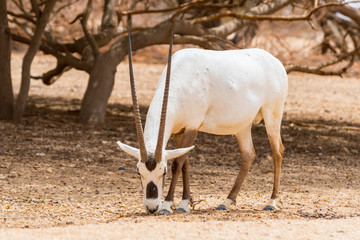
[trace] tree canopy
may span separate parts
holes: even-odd
[[[145,1],[135,0],[116,1],[112,0],[99,1],[95,0],[29,1],[12,0],[7,3],[6,15],[2,15],[1,29],[3,36],[11,36],[12,40],[29,46],[23,62],[23,73],[20,93],[17,97],[13,119],[19,121],[25,107],[31,79],[41,79],[43,83],[49,85],[60,79],[62,74],[72,68],[89,73],[89,83],[83,99],[80,114],[80,121],[89,124],[104,123],[107,103],[113,87],[116,66],[124,60],[128,53],[127,32],[131,32],[134,51],[153,45],[169,43],[169,31],[174,30],[174,44],[192,44],[202,48],[219,50],[250,47],[252,39],[259,33],[259,25],[263,22],[306,22],[311,28],[322,32],[323,37],[319,46],[320,54],[328,56],[315,65],[303,65],[295,62],[285,65],[288,72],[297,71],[325,75],[341,75],[350,68],[359,55],[359,47],[360,11],[348,4],[357,2],[306,0],[276,0],[272,1],[262,0],[251,1],[245,0],[149,0]],[[56,67],[38,76],[30,76],[31,62],[38,49],[44,53],[54,56],[57,62]],[[0,38],[0,48],[5,46],[9,39]],[[0,90],[0,97],[11,90]],[[5,62],[1,62],[2,67],[9,68]],[[12,92],[4,98],[12,99]],[[1,77],[0,82],[4,84],[5,78]],[[1,118],[5,119],[4,114],[0,111]],[[1,3],[6,5],[6,0]],[[11,101],[6,105],[12,105]]]

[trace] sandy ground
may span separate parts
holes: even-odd
[[[353,218],[349,219],[339,219],[330,221],[326,220],[272,220],[246,221],[219,221],[197,222],[171,222],[157,221],[153,219],[146,222],[132,224],[120,222],[105,224],[93,224],[81,226],[72,226],[64,228],[59,227],[55,228],[41,229],[25,229],[20,231],[17,229],[7,229],[3,230],[0,239],[26,239],[30,240],[45,239],[75,239],[79,240],[96,239],[197,239],[252,239],[256,240],[269,239],[292,239],[296,240],[329,239],[358,239],[360,232],[360,218]]]
[[[195,143],[196,149],[190,153],[191,169],[191,189],[193,197],[197,204],[191,214],[176,214],[168,216],[146,216],[142,206],[142,196],[140,182],[136,174],[135,161],[117,148],[115,142],[119,139],[136,146],[135,130],[131,110],[127,66],[125,62],[118,67],[115,88],[110,100],[106,125],[95,129],[89,129],[79,124],[77,118],[88,75],[75,71],[70,71],[58,82],[51,86],[45,86],[36,81],[32,82],[28,106],[23,121],[19,124],[0,122],[0,239],[143,239],[156,237],[162,239],[192,237],[198,239],[356,239],[360,232],[360,167],[360,96],[359,65],[343,78],[295,74],[289,75],[289,94],[285,111],[282,135],[286,149],[282,171],[280,209],[274,213],[261,211],[271,194],[273,176],[271,154],[263,123],[253,127],[253,136],[257,157],[234,206],[228,211],[213,210],[227,195],[238,171],[240,158],[235,138],[231,136],[216,136],[200,133]],[[135,70],[143,119],[163,65],[136,63]],[[21,61],[21,56],[12,59],[14,88],[18,90]],[[34,75],[51,66],[48,57],[39,56],[34,63]],[[181,180],[176,191],[176,202],[181,201]]]

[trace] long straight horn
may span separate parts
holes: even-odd
[[[140,151],[140,157],[143,162],[147,160],[147,152],[146,150],[144,138],[140,112],[138,103],[136,93],[134,78],[132,62],[132,52],[131,43],[130,32],[128,32],[128,39],[129,51],[128,55],[129,59],[129,68],[130,78],[131,88],[133,107],[134,115],[137,134],[138,138],[138,142]]]
[[[163,99],[161,116],[159,130],[157,144],[155,154],[155,160],[160,163],[162,156],[163,147],[164,135],[166,118],[168,99],[169,90],[170,82],[171,62],[172,49],[173,39],[173,31],[171,30],[170,42],[168,58],[168,62],[167,69],[165,85],[164,94]]]

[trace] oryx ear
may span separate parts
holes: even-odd
[[[139,161],[140,159],[140,150],[136,148],[130,146],[122,143],[119,141],[117,141],[117,143],[121,149],[130,155],[138,159]]]
[[[172,150],[165,150],[165,160],[169,160],[175,158],[176,158],[183,155],[187,153],[195,147],[196,146],[190,146],[192,147],[184,148],[180,148]]]

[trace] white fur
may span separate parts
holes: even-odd
[[[164,158],[166,161],[172,159],[173,159],[185,154],[195,147],[193,146],[186,148],[182,148],[171,150],[164,150]],[[130,146],[126,144],[124,144],[119,141],[117,141],[117,143],[121,149],[130,155],[140,160],[140,150],[136,148]]]
[[[227,208],[225,209],[229,209],[230,205],[233,204],[233,201],[229,199],[225,199],[223,203],[219,205],[223,205]]]
[[[190,210],[188,206],[190,201],[187,199],[186,200],[182,200],[178,206],[177,208],[180,209],[184,210],[187,214],[188,212],[189,214]]]
[[[169,201],[164,201],[161,206],[161,210],[165,210],[169,212],[167,213],[173,213],[173,210],[170,208],[173,206],[173,202]]]
[[[270,199],[267,205],[267,206],[271,206],[274,210],[277,210],[277,203],[279,199],[278,198],[276,199]]]
[[[274,113],[274,118],[281,118],[288,88],[286,71],[280,61],[264,50],[256,49],[217,51],[194,49],[186,49],[176,52],[172,58],[172,66],[166,123],[163,146],[163,156],[162,163],[166,165],[166,160],[180,156],[190,151],[193,147],[173,150],[164,150],[171,135],[184,129],[197,130],[204,132],[221,135],[235,134],[247,128],[253,123],[259,123],[263,117],[260,109],[278,109],[279,112]],[[166,72],[165,68],[160,79],[148,112],[144,132],[145,145],[148,153],[154,154],[156,147],[162,106]],[[139,150],[118,142],[121,149],[139,159]],[[142,175],[143,186],[151,178],[158,177],[159,172],[145,170]],[[229,203],[225,200],[224,204],[228,207]],[[281,108],[274,107],[282,104]]]
[[[187,153],[195,147],[193,146],[186,148],[180,148],[172,150],[164,150],[165,155],[164,157],[166,161],[172,159],[176,158],[183,155]]]
[[[285,101],[287,94],[287,76],[284,68],[280,61],[264,50],[258,49],[215,51],[196,49],[184,49],[174,54],[172,62],[170,89],[164,141],[165,147],[170,136],[184,128],[220,135],[235,134],[247,127],[253,122],[259,122],[262,118],[259,111],[264,105],[276,105],[280,100]],[[149,151],[155,151],[158,128],[160,120],[166,71],[165,67],[148,112],[144,133],[146,146]]]
[[[139,161],[140,157],[140,150],[136,148],[130,146],[126,144],[124,144],[119,141],[117,141],[118,146],[124,151],[130,155],[138,159]]]

